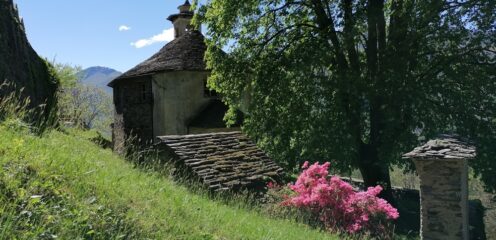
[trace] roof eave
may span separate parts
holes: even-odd
[[[107,86],[113,88],[116,83],[122,80],[130,79],[134,78],[143,77],[149,76],[154,74],[158,72],[149,72],[149,73],[138,75],[125,76],[119,77],[111,81]]]
[[[108,83],[107,86],[113,88],[114,85],[118,82],[122,80],[149,76],[161,73],[172,72],[179,72],[183,71],[196,72],[211,72],[211,70],[207,69],[202,69],[204,70],[198,69],[179,69],[181,70],[173,69],[167,69],[163,70],[150,72],[143,74],[138,75],[122,76],[115,79]]]
[[[172,22],[173,22],[178,18],[180,17],[193,18],[194,14],[193,12],[189,12],[187,13],[183,13],[173,14],[167,17],[167,20],[171,21]]]

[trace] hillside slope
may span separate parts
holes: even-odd
[[[12,120],[0,124],[0,192],[5,193],[0,196],[0,239],[30,239],[34,238],[87,239],[253,239],[337,239],[337,237],[311,229],[303,225],[287,220],[272,219],[264,215],[240,206],[227,205],[211,199],[204,195],[193,194],[184,187],[157,173],[144,171],[136,168],[110,151],[102,149],[81,135],[89,133],[73,132],[65,133],[54,131],[47,134],[42,138],[31,135],[21,123]]]
[[[14,83],[17,90],[23,89],[24,97],[29,97],[31,101],[31,107],[35,107],[45,103],[51,106],[55,103],[55,95],[57,88],[57,83],[50,73],[44,60],[39,57],[28,41],[24,29],[24,25],[12,0],[2,0],[0,3],[0,84],[6,80]],[[6,89],[0,89],[0,96],[13,90],[13,86]]]

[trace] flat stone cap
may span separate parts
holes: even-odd
[[[428,160],[445,159],[449,160],[464,159],[472,159],[476,157],[476,148],[468,141],[462,139],[455,135],[441,135],[437,138],[429,141],[425,144],[421,146],[416,148],[412,151],[403,155],[404,159]]]
[[[165,144],[178,158],[180,164],[182,164],[212,190],[216,191],[246,189],[253,189],[264,187],[268,181],[273,181],[280,178],[283,170],[248,138],[248,137],[240,132],[221,132],[219,133],[198,134],[190,135],[179,135],[163,136],[157,137],[159,144]]]

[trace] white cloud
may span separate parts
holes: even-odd
[[[127,31],[131,30],[131,27],[125,25],[121,25],[120,27],[119,25],[119,31]]]
[[[174,28],[170,28],[168,29],[163,30],[163,32],[152,37],[144,39],[140,39],[135,42],[131,43],[131,45],[137,48],[142,48],[156,43],[165,42],[169,42],[173,40],[174,38]]]

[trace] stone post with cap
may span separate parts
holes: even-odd
[[[416,170],[420,179],[421,217],[421,227],[420,231],[421,239],[432,239],[447,240],[460,239],[469,240],[468,205],[468,160],[475,158],[476,154],[475,147],[468,142],[456,136],[450,135],[441,135],[439,138],[429,141],[424,145],[416,148],[412,151],[403,155],[403,158],[412,159],[416,167]]]

